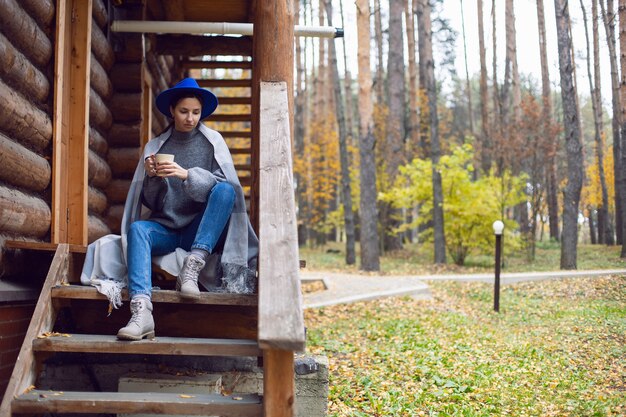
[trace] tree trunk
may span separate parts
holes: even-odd
[[[346,264],[352,265],[356,262],[355,247],[355,236],[354,215],[352,205],[352,199],[350,179],[348,150],[347,141],[347,131],[345,117],[345,109],[339,75],[335,45],[332,40],[329,44],[330,63],[332,74],[334,91],[336,115],[339,129],[339,147],[341,170],[341,195],[344,211],[344,217],[346,237]],[[326,0],[325,5],[326,13],[329,26],[333,27],[332,18],[332,5],[330,0]]]
[[[542,81],[542,93],[544,116],[544,128],[543,133],[546,138],[549,134],[552,117],[551,93],[547,54],[544,6],[543,0],[537,0],[537,9],[539,40]],[[558,206],[558,182],[557,177],[556,154],[558,147],[558,142],[555,135],[548,158],[547,175],[547,197],[550,234],[550,238],[556,241],[560,241]]]
[[[305,69],[303,52],[302,47],[302,39],[299,37],[295,37],[295,61],[296,79],[294,89],[295,96],[294,103],[294,145],[295,157],[300,158],[304,155],[305,125],[304,119],[305,105],[305,90],[306,86],[304,85]],[[306,207],[306,181],[303,175],[299,172],[294,173],[296,188],[296,200],[300,218],[298,230],[298,242],[300,246],[306,245],[308,238],[308,231],[307,222],[304,220],[308,211]],[[300,17],[300,9],[301,5],[298,1],[295,5],[295,14],[294,19],[299,25]]]
[[[501,100],[501,95],[498,83],[497,54],[497,37],[496,0],[492,0],[491,19],[492,17],[492,70],[493,76],[492,89],[493,111],[493,122],[491,126],[492,154],[492,158],[495,160],[498,174],[502,173],[504,160],[503,162],[500,148],[504,135],[504,129],[502,121],[503,104]]]
[[[567,161],[568,182],[565,188],[564,195],[563,220],[563,233],[560,265],[561,269],[577,269],[577,245],[578,209],[583,176],[583,165],[579,110],[578,109],[577,95],[573,79],[573,70],[572,43],[569,31],[570,19],[567,0],[555,0],[560,78]]]
[[[443,209],[443,196],[441,175],[439,171],[440,147],[439,143],[436,84],[434,74],[434,65],[432,45],[431,10],[429,0],[419,0],[419,7],[417,12],[420,43],[425,48],[420,48],[420,65],[423,69],[425,83],[423,87],[427,92],[430,123],[430,141],[432,168],[433,198],[434,256],[434,263],[439,264],[445,264],[446,260]]]
[[[592,52],[589,40],[589,34],[585,6],[581,0],[581,8],[583,13],[587,50],[587,69],[594,121],[594,135],[599,176],[602,195],[602,203],[598,209],[597,222],[597,243],[614,245],[613,232],[609,220],[608,210],[609,204],[607,187],[604,169],[604,159],[603,152],[604,150],[602,112],[602,104],[600,80],[599,42],[598,19],[598,13],[596,0],[592,0],[592,23],[593,45],[593,75],[591,68],[591,60]]]
[[[596,244],[597,242],[597,234],[596,223],[594,220],[594,212],[593,207],[588,207],[588,219],[589,225],[590,243],[592,244]]]
[[[378,105],[386,105],[386,97],[384,84],[385,76],[383,50],[383,38],[382,21],[380,0],[374,0],[374,18],[375,36],[377,55],[376,88],[376,97]]]
[[[469,72],[468,66],[467,51],[467,47],[465,26],[465,22],[463,8],[463,0],[460,0],[462,29],[463,43],[464,58],[466,81],[466,93],[468,97],[468,113],[470,132],[471,135],[474,135],[473,114],[472,92],[471,88]],[[481,2],[482,4],[482,0],[478,0]]]
[[[373,119],[373,110],[371,92],[372,81],[370,65],[370,12],[368,0],[356,0],[357,12],[358,54],[358,78],[359,92],[358,96],[359,120],[360,188],[360,225],[361,269],[367,271],[380,271],[380,256],[379,239],[377,225],[378,214],[377,205],[375,146]]]
[[[621,170],[619,172],[616,166],[615,177],[615,182],[618,183],[618,177],[621,200],[619,208],[616,204],[616,219],[620,219],[620,223],[616,221],[616,228],[618,239],[618,243],[622,244],[621,257],[626,259],[626,173]],[[620,128],[621,138],[626,138],[626,54],[622,53],[620,56],[621,74],[621,78],[620,91],[621,95],[620,112],[621,117],[620,122]],[[626,51],[626,0],[619,0],[619,25],[620,51]],[[626,143],[623,143],[621,147],[620,162],[619,166],[622,167],[626,166]],[[623,240],[619,241],[620,235]]]
[[[487,70],[485,45],[484,36],[483,9],[483,0],[477,0],[478,14],[479,47],[480,61],[480,87],[481,109],[481,138],[479,151],[482,170],[488,174],[492,161],[492,141],[490,135],[488,103]],[[494,73],[494,83],[496,78]]]
[[[409,78],[408,83],[409,93],[409,112],[406,153],[409,161],[415,155],[415,151],[418,147],[419,139],[419,128],[418,105],[417,101],[418,95],[418,84],[417,79],[418,75],[415,51],[416,45],[415,39],[414,16],[411,0],[405,0],[405,13],[406,29],[408,52],[408,62]]]
[[[611,72],[612,96],[612,100],[613,116],[612,120],[613,140],[614,164],[615,180],[615,195],[616,217],[617,242],[622,245],[626,240],[623,231],[626,227],[623,221],[624,217],[616,214],[626,210],[624,203],[626,200],[626,175],[623,171],[624,166],[621,159],[624,152],[624,143],[621,142],[623,137],[620,133],[621,120],[620,111],[621,107],[619,78],[617,64],[617,57],[615,33],[615,17],[613,0],[608,0],[605,7],[604,0],[599,0],[601,12],[606,34]],[[617,173],[622,173],[622,175],[617,175]]]
[[[392,184],[395,180],[399,167],[404,161],[404,143],[405,131],[404,127],[406,106],[405,99],[404,52],[402,24],[403,0],[390,0],[389,17],[389,45],[387,78],[388,76],[388,109],[386,141],[383,145],[384,152],[386,159],[386,171],[388,184]],[[400,224],[401,211],[394,208],[389,204],[385,204],[383,219],[385,233],[384,238],[384,245],[387,250],[394,250],[402,248],[402,241],[401,236],[393,232]]]

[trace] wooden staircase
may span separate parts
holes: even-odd
[[[59,353],[88,353],[98,355],[173,355],[180,356],[263,357],[257,340],[248,338],[213,338],[224,324],[234,328],[225,332],[232,336],[243,336],[257,333],[255,328],[245,323],[256,324],[251,311],[257,309],[257,295],[247,295],[206,293],[191,305],[172,290],[154,290],[153,300],[157,325],[157,338],[133,342],[118,341],[111,331],[129,317],[127,297],[121,313],[108,318],[113,323],[103,327],[99,320],[94,320],[94,315],[106,316],[107,300],[92,287],[76,285],[70,271],[71,264],[77,265],[81,254],[69,251],[69,245],[58,245],[27,335],[2,405],[2,415],[60,413],[98,414],[137,413],[236,416],[263,416],[262,397],[255,395],[222,395],[218,393],[202,395],[179,393],[77,392],[60,389],[36,390],[44,359]],[[159,316],[172,315],[178,320],[181,310],[193,326],[182,324],[178,327],[170,320],[159,320]],[[207,316],[217,312],[221,319],[219,326],[200,326]],[[62,310],[64,315],[73,314],[73,333],[65,333],[68,327],[59,320]],[[85,302],[91,304],[94,309],[87,309]],[[94,333],[99,329],[105,329],[106,333]],[[171,333],[177,336],[164,336]]]
[[[266,112],[261,120],[259,152],[259,229],[260,243],[259,266],[259,294],[251,295],[205,293],[196,301],[184,300],[172,289],[174,282],[153,283],[164,289],[154,290],[152,298],[156,325],[156,339],[132,342],[118,341],[114,335],[130,318],[127,296],[122,310],[115,310],[107,317],[108,300],[93,288],[79,285],[80,270],[84,259],[84,248],[69,244],[47,245],[46,249],[56,248],[27,333],[0,408],[0,417],[16,415],[85,414],[111,415],[148,413],[152,414],[230,416],[248,417],[255,416],[287,417],[293,415],[294,391],[293,353],[304,350],[304,330],[298,274],[298,259],[288,120],[287,91],[285,83],[262,83],[260,101]],[[263,395],[209,393],[205,394],[108,392],[63,390],[60,386],[40,387],[41,373],[49,359],[61,354],[69,361],[86,354],[104,358],[119,355],[163,356],[180,358],[219,357],[256,358],[263,369]]]

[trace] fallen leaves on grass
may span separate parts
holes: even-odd
[[[468,415],[473,416],[578,416],[583,415],[614,416],[626,413],[626,277],[613,276],[600,278],[574,278],[502,286],[500,314],[493,312],[493,285],[477,283],[432,282],[433,301],[417,301],[408,297],[396,298],[305,311],[309,351],[329,356],[330,370],[329,417],[368,416]]]

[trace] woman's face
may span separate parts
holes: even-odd
[[[170,110],[173,116],[174,120],[175,129],[180,132],[189,132],[195,128],[198,124],[202,109],[200,101],[196,98],[193,97],[189,98],[184,98],[178,101],[175,107],[170,107]]]

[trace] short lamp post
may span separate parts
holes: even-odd
[[[493,223],[493,228],[495,235],[495,272],[494,295],[494,311],[499,312],[500,279],[501,257],[501,247],[502,235],[504,227],[504,222],[498,220]]]

